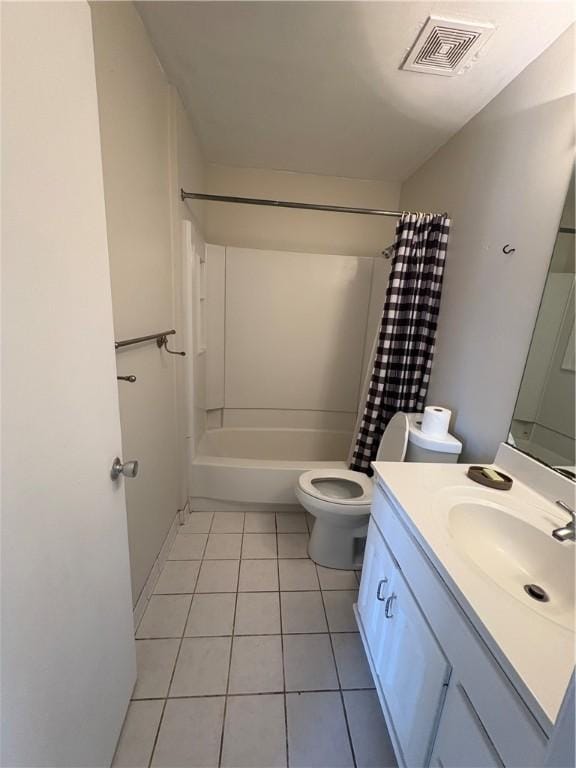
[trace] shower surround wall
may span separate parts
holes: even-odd
[[[115,333],[117,339],[134,337],[174,327],[179,333],[171,340],[173,347],[184,343],[184,313],[181,295],[182,273],[182,218],[201,218],[202,210],[199,205],[185,206],[178,198],[179,185],[203,189],[203,163],[200,149],[176,90],[168,83],[134,5],[129,2],[97,2],[91,4],[95,53]],[[117,354],[118,374],[136,374],[137,383],[118,382],[124,459],[140,460],[140,476],[125,483],[127,505],[133,601],[138,601],[179,509],[185,505],[187,494],[184,370],[183,358],[169,356],[151,343],[126,348]]]
[[[209,426],[353,430],[363,374],[382,307],[390,264],[379,256],[384,247],[394,240],[395,219],[212,203],[205,204],[206,236],[211,245],[207,249],[208,291],[207,398]],[[394,209],[398,207],[400,187],[398,183],[208,165],[205,190],[210,193]]]

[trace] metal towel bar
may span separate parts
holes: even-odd
[[[172,329],[154,334],[133,338],[115,342],[115,348],[116,350],[127,346],[144,342],[155,340],[158,348],[163,348],[170,354],[185,356],[185,352],[170,350],[167,345],[168,343],[168,336],[177,334],[175,329]]]
[[[176,329],[172,329],[170,330],[164,331],[157,333],[115,342],[115,349],[123,348],[130,345],[153,340],[157,340],[158,347],[163,346],[165,338],[170,335],[176,335]]]

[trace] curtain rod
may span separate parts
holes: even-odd
[[[378,209],[316,204],[274,200],[233,196],[186,192],[181,188],[181,200],[191,199],[218,202],[222,202],[287,208],[330,212],[393,217],[397,218],[401,216],[403,212]]]

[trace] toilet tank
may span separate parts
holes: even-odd
[[[442,436],[432,436],[421,431],[420,426],[421,414],[408,414],[409,424],[409,431],[405,461],[414,462],[441,463],[457,463],[462,450],[462,443],[450,433]]]

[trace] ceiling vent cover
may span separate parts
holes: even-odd
[[[435,17],[429,17],[401,66],[405,70],[447,76],[453,76],[461,73],[467,64],[479,51],[494,31],[494,26],[488,23],[466,22]]]

